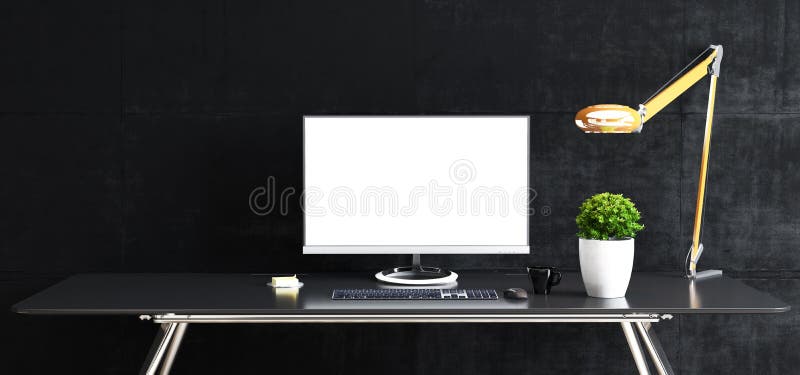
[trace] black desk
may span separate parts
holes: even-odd
[[[672,314],[697,313],[776,313],[790,310],[787,304],[727,277],[692,282],[677,275],[638,273],[633,275],[626,297],[617,299],[599,299],[586,296],[578,273],[566,273],[561,283],[550,296],[534,295],[528,300],[469,301],[334,301],[329,298],[333,288],[371,288],[390,287],[374,280],[372,273],[349,273],[298,275],[305,284],[301,289],[274,289],[266,285],[272,275],[222,274],[89,274],[73,276],[13,306],[13,311],[24,314],[133,315],[162,324],[141,374],[168,373],[189,323],[452,323],[472,322],[503,323],[593,322],[620,323],[640,373],[649,371],[642,347],[642,342],[659,374],[672,374],[672,369],[652,329],[651,323],[672,319]],[[531,288],[526,274],[517,270],[460,272],[458,288],[493,288],[499,291],[511,287]]]

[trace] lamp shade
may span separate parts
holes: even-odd
[[[627,106],[614,104],[599,104],[584,108],[577,113],[575,117],[575,122],[578,127],[585,132],[590,133],[631,133],[639,129],[642,121],[640,114],[635,110]]]

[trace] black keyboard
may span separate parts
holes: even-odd
[[[498,295],[495,289],[426,289],[422,288],[412,289],[334,289],[332,295],[332,300],[498,300]]]

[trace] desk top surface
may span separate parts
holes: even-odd
[[[754,289],[736,280],[724,277],[692,282],[677,275],[650,273],[634,273],[625,298],[611,299],[590,298],[586,295],[579,273],[565,273],[562,281],[549,296],[529,294],[529,300],[511,300],[502,298],[502,290],[518,286],[531,291],[531,284],[524,270],[461,271],[457,288],[495,288],[501,296],[499,300],[489,301],[442,300],[428,301],[333,301],[330,296],[334,288],[392,288],[376,280],[370,272],[302,274],[298,276],[305,285],[298,290],[278,290],[266,285],[273,274],[82,274],[71,277],[13,306],[12,310],[19,313],[36,314],[108,315],[133,314],[375,314],[453,313],[466,314],[553,314],[696,313],[775,313],[789,310],[789,306],[767,294]]]

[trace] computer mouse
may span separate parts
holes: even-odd
[[[528,299],[528,294],[526,290],[522,288],[511,288],[504,290],[504,297],[508,299],[517,299],[521,300]]]

